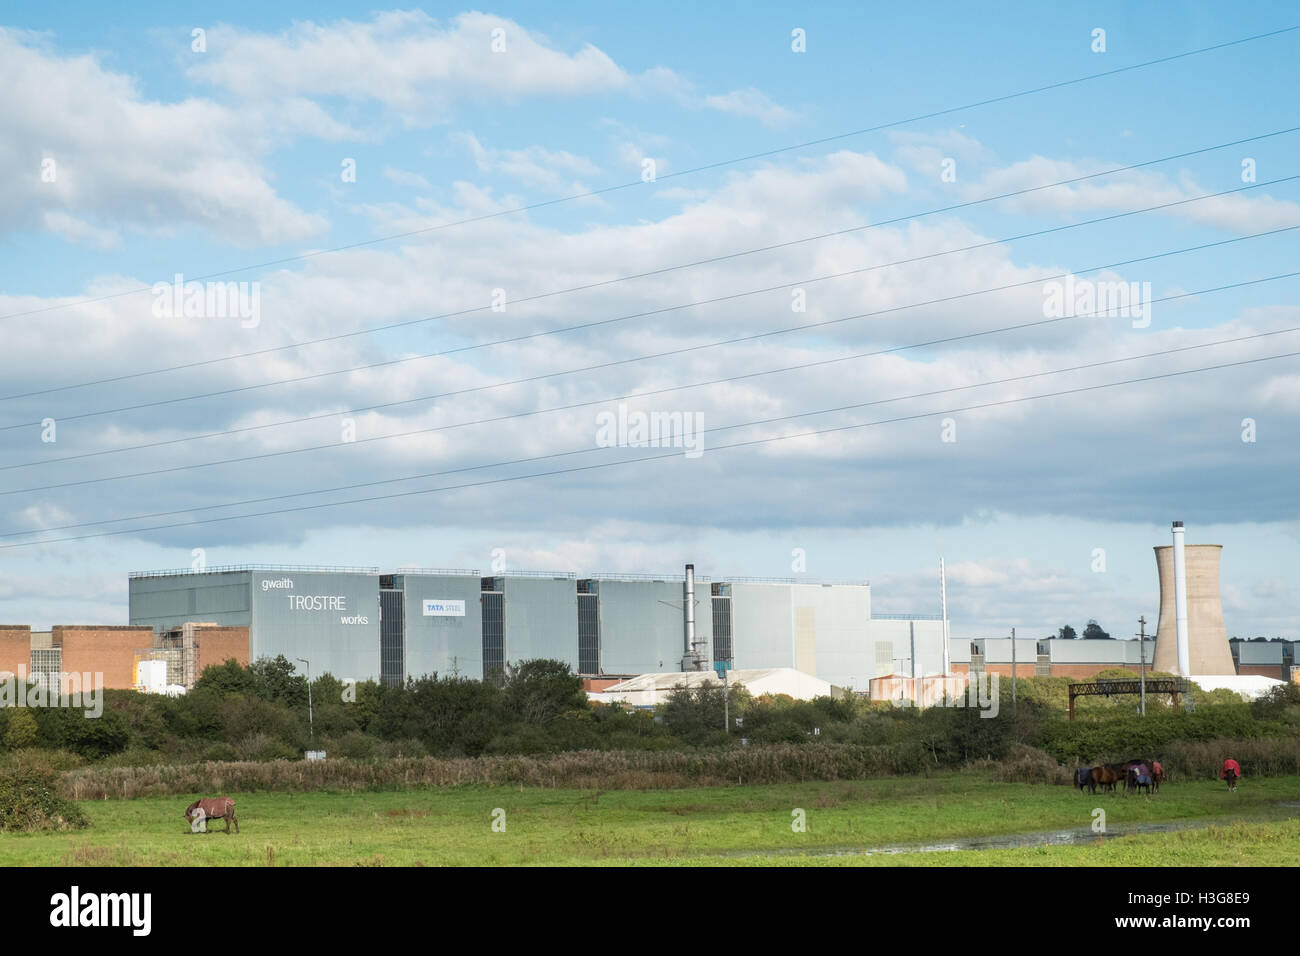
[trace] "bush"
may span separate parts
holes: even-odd
[[[359,760],[371,759],[379,754],[381,747],[381,742],[375,738],[357,731],[351,731],[338,738],[326,741],[325,748],[329,755],[345,758]]]
[[[217,742],[205,749],[200,759],[204,762],[223,762],[234,761],[238,759],[238,754],[234,747],[224,742]]]
[[[1236,759],[1242,768],[1243,778],[1296,775],[1300,773],[1300,740],[1293,737],[1282,739],[1217,739],[1202,741],[1177,741],[1163,749],[1163,756],[1156,755],[1171,779],[1217,779],[1225,759],[1229,757]]]
[[[15,750],[31,747],[36,744],[38,736],[38,726],[35,717],[25,709],[16,709],[6,715],[7,719],[7,725],[4,731],[3,740],[6,749]]]
[[[0,772],[0,832],[64,831],[85,828],[88,822],[80,808],[59,795],[57,777],[53,771],[29,765],[16,767]]]
[[[247,760],[264,761],[282,759],[296,759],[299,755],[296,748],[267,733],[257,732],[246,736],[236,743],[235,749],[240,759]]]
[[[1021,744],[1011,744],[1004,759],[991,762],[991,781],[1012,783],[1019,782],[1054,784],[1068,784],[1072,781],[1070,771],[1049,754],[1039,749]]]

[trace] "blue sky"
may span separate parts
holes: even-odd
[[[0,427],[0,483],[0,534],[0,595],[0,620],[21,623],[124,622],[128,570],[189,565],[197,548],[210,564],[274,563],[489,568],[496,550],[516,569],[668,570],[692,559],[705,574],[788,575],[798,547],[812,576],[871,579],[878,609],[935,611],[938,555],[947,557],[954,635],[1048,632],[1095,617],[1118,637],[1157,610],[1153,546],[1167,544],[1170,520],[1186,520],[1191,541],[1224,543],[1224,601],[1230,634],[1296,637],[1300,380],[1296,357],[955,415],[956,442],[940,441],[940,415],[730,451],[719,443],[910,415],[1300,350],[1300,333],[1286,333],[1094,369],[717,433],[702,455],[362,504],[191,526],[210,506],[590,448],[549,468],[635,457],[636,449],[597,448],[594,416],[625,396],[1042,319],[1045,275],[1148,283],[1155,299],[1296,271],[1299,231],[1245,238],[1300,223],[1300,179],[1199,200],[1244,186],[1242,161],[1253,160],[1256,184],[1298,175],[1297,132],[936,216],[917,213],[1295,127],[1294,86],[1300,31],[685,176],[669,174],[1139,63],[1300,24],[1291,5],[1007,5],[994,14],[960,4],[620,8],[610,5],[385,8],[236,4],[12,9],[0,15],[0,251]],[[710,429],[1300,327],[1299,278],[1153,304],[1149,328],[1118,318],[1076,321],[631,400],[639,409],[686,414]],[[227,317],[159,318],[142,286],[230,270],[261,287],[261,317],[251,329]],[[53,394],[14,396],[233,355],[484,305],[499,287],[511,305],[492,311]],[[806,285],[807,313],[792,313],[789,288],[687,309],[688,303],[926,255],[934,259]],[[528,472],[519,465],[252,507],[256,511]],[[901,222],[626,282],[612,279],[898,218]],[[711,342],[882,309],[887,314],[720,348]],[[487,347],[498,338],[667,308],[602,328]],[[463,394],[352,416],[361,445],[339,440],[348,409],[452,391]],[[683,348],[679,355],[499,388],[497,383]],[[659,181],[519,213],[508,210],[638,180],[649,157]],[[470,346],[451,355],[270,387],[265,383]],[[992,241],[1172,202],[1167,209],[1009,242]],[[1084,269],[1226,240],[1241,240],[1093,274]],[[183,526],[72,541],[49,540],[161,522]],[[373,240],[371,245],[265,267],[243,268]],[[166,511],[169,518],[107,526],[87,523]],[[517,300],[594,282],[603,287],[516,304]],[[40,440],[45,418],[57,421],[57,442]],[[791,51],[793,29],[806,31],[806,53]]]

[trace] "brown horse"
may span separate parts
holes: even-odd
[[[1166,779],[1166,775],[1161,764],[1157,761],[1152,760],[1152,788],[1154,793],[1158,793],[1161,785]]]
[[[1091,768],[1090,774],[1092,782],[1097,786],[1109,791],[1114,791],[1117,783],[1124,779],[1124,772],[1111,765],[1104,765]]]
[[[1225,761],[1220,775],[1227,783],[1229,791],[1235,791],[1237,788],[1237,782],[1241,776],[1241,769],[1239,764],[1233,759],[1230,758]]]
[[[192,825],[200,810],[206,820],[224,819],[226,824],[225,832],[229,835],[231,823],[235,825],[235,832],[239,833],[239,827],[235,812],[235,803],[232,798],[223,797],[219,798],[210,798],[197,800],[188,807],[185,813],[185,820]]]

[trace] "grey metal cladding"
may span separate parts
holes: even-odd
[[[254,572],[251,583],[252,609],[251,654],[253,658],[282,655],[296,663],[298,658],[310,659],[313,676],[328,672],[341,679],[378,680],[380,676],[380,625],[378,576],[369,574],[322,572]]]
[[[600,606],[601,664],[603,672],[613,674],[634,674],[679,670],[683,655],[685,634],[684,583],[680,581],[629,581],[600,579],[597,584]],[[711,646],[712,618],[708,582],[696,582],[696,617],[697,639]]]
[[[578,668],[578,629],[576,581],[571,578],[554,579],[505,575],[503,581],[505,630],[505,659],[507,663],[542,658],[564,661],[575,673]]]
[[[475,678],[483,678],[481,580],[480,576],[408,574],[404,575],[404,600],[406,635],[406,670],[409,675],[416,676],[435,673]],[[463,614],[450,613],[444,605],[437,613],[425,614],[425,600],[445,605],[463,601]]]

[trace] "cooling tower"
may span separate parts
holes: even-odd
[[[1190,675],[1232,675],[1236,673],[1229,646],[1222,611],[1219,586],[1219,570],[1222,545],[1182,544],[1182,582],[1176,572],[1175,552],[1182,536],[1181,523],[1177,523],[1174,530],[1175,545],[1155,547],[1160,589],[1160,610],[1153,665],[1154,670],[1179,674],[1179,645],[1180,617],[1185,617],[1187,667]],[[1185,603],[1185,611],[1180,615],[1179,603]],[[1185,598],[1180,602],[1179,590],[1185,591]]]

